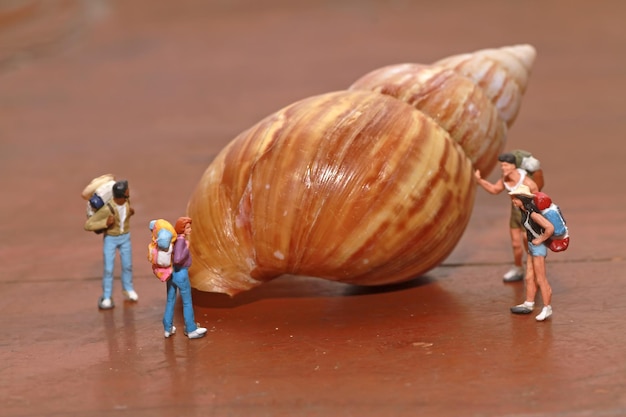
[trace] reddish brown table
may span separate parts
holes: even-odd
[[[0,261],[0,308],[3,312],[0,391],[3,416],[98,416],[330,416],[618,416],[626,414],[626,360],[624,312],[625,192],[622,175],[626,100],[625,3],[617,1],[488,2],[370,2],[258,1],[221,2],[148,0],[72,2],[28,2],[0,11],[0,170],[4,191],[0,203]],[[304,277],[284,277],[232,299],[218,294],[195,293],[197,319],[210,330],[206,338],[190,341],[181,334],[164,340],[161,322],[166,290],[151,274],[145,255],[149,219],[183,215],[188,197],[212,157],[235,135],[281,107],[306,96],[345,88],[363,74],[379,66],[404,62],[428,63],[451,54],[518,43],[532,43],[539,53],[520,116],[509,133],[509,147],[531,149],[541,160],[546,173],[546,189],[565,211],[573,242],[567,253],[548,255],[548,274],[553,287],[554,318],[544,323],[509,314],[508,307],[524,298],[522,284],[502,284],[501,277],[511,261],[507,231],[507,198],[478,191],[472,219],[460,244],[442,266],[408,284],[382,288],[361,288]],[[116,309],[98,312],[101,265],[101,238],[83,231],[84,205],[79,192],[92,177],[108,172],[129,179],[137,214],[133,220],[134,267],[139,303],[123,303],[118,278],[115,283]],[[177,310],[175,321],[182,326],[181,310]]]

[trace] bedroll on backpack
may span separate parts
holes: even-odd
[[[86,215],[88,219],[110,202],[112,199],[112,189],[115,182],[115,177],[111,174],[106,174],[93,179],[83,190],[81,194],[82,194],[83,199],[87,200],[86,211]],[[103,233],[107,228],[92,231],[97,234]]]

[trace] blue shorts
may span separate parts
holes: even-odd
[[[536,245],[532,244],[529,240],[528,245],[528,250],[530,255],[533,256],[539,256],[546,257],[547,255],[547,246],[543,243],[539,244],[541,245]]]

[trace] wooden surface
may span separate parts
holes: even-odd
[[[84,1],[26,1],[0,5],[0,172],[4,191],[0,203],[0,308],[3,312],[0,389],[1,414],[8,416],[508,416],[620,416],[626,414],[626,338],[624,329],[626,189],[623,182],[626,69],[626,3],[619,1],[353,1]],[[182,333],[163,339],[164,286],[153,277],[145,257],[149,220],[160,217],[173,220],[184,213],[190,192],[214,155],[237,134],[285,105],[312,95],[343,89],[374,68],[404,62],[429,63],[452,54],[519,43],[535,45],[538,55],[519,117],[509,132],[508,147],[529,149],[541,160],[546,176],[546,190],[564,211],[572,237],[570,250],[547,257],[548,276],[553,288],[553,319],[537,324],[532,316],[511,316],[509,307],[523,300],[523,285],[500,282],[512,259],[508,239],[508,199],[479,190],[471,221],[459,245],[442,266],[405,285],[367,289],[302,277],[284,277],[231,299],[217,294],[195,293],[196,319],[210,331],[204,340],[188,340]],[[83,231],[84,203],[79,194],[91,178],[109,172],[129,180],[136,214],[132,221],[135,286],[140,297],[138,304],[123,303],[117,265],[114,292],[117,308],[104,312],[96,308],[101,289],[101,237]],[[180,304],[174,321],[182,331]]]

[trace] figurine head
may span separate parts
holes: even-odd
[[[503,153],[498,156],[498,161],[500,162],[504,162],[515,165],[516,163],[516,158],[514,154],[510,153]]]
[[[517,168],[515,155],[511,153],[503,153],[498,156],[498,160],[500,163],[501,169],[503,174],[506,175],[513,171]]]
[[[542,192],[537,192],[534,197],[534,202],[538,209],[543,210],[549,208],[552,203],[552,201],[550,197],[546,194]]]
[[[123,199],[127,198],[129,193],[128,182],[127,180],[122,180],[115,182],[112,188],[113,198],[119,198]]]
[[[190,226],[192,222],[192,219],[188,217],[180,217],[177,221],[174,227],[175,230],[177,234],[184,234],[186,231],[188,225]]]

